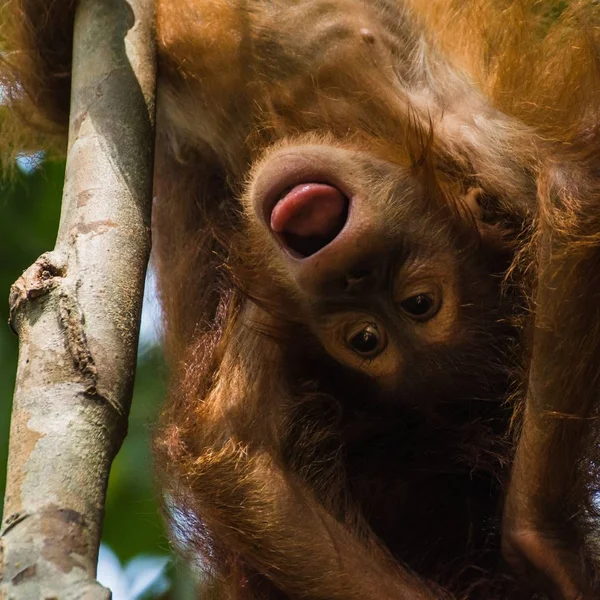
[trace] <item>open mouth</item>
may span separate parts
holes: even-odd
[[[287,189],[280,197],[273,209],[270,216],[270,228],[278,237],[281,243],[286,250],[297,257],[304,258],[311,256],[332,242],[340,233],[348,220],[349,200],[339,189],[329,184],[310,182],[304,182]]]

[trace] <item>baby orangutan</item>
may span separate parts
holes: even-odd
[[[600,597],[598,574],[598,418],[600,374],[600,7],[590,0],[156,0],[160,67],[154,251],[165,321],[165,351],[172,370],[171,388],[156,439],[159,470],[176,546],[205,570],[204,594],[227,599],[418,600],[517,600],[521,599],[590,600]],[[70,51],[66,44],[73,1],[11,0],[19,52],[8,64],[13,81],[39,103],[37,110],[59,125],[66,122]]]

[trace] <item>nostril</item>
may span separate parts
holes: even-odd
[[[359,287],[363,285],[369,281],[371,277],[371,271],[368,269],[357,269],[348,273],[345,279],[345,287],[346,291],[350,291]]]
[[[305,183],[296,186],[287,192],[278,202],[271,213],[270,222],[272,231],[277,234],[279,238],[287,248],[304,258],[316,253],[335,239],[345,226],[348,216],[349,201],[338,189],[330,185],[317,183]]]

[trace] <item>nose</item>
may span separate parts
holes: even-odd
[[[364,291],[374,284],[374,273],[372,269],[366,268],[352,269],[345,277],[344,282],[344,291],[350,294],[356,294]]]
[[[359,212],[354,210],[341,232],[325,246],[317,252],[307,257],[295,258],[287,254],[287,263],[289,271],[301,289],[307,292],[319,295],[340,294],[350,296],[369,293],[377,287],[385,254],[384,243],[374,223],[366,219],[355,218]]]

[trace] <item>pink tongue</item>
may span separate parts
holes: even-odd
[[[347,205],[347,199],[339,190],[329,185],[313,183],[305,183],[296,186],[278,201],[271,215],[271,227],[274,232],[281,233],[288,233],[303,237],[326,237],[336,232],[342,227]]]

